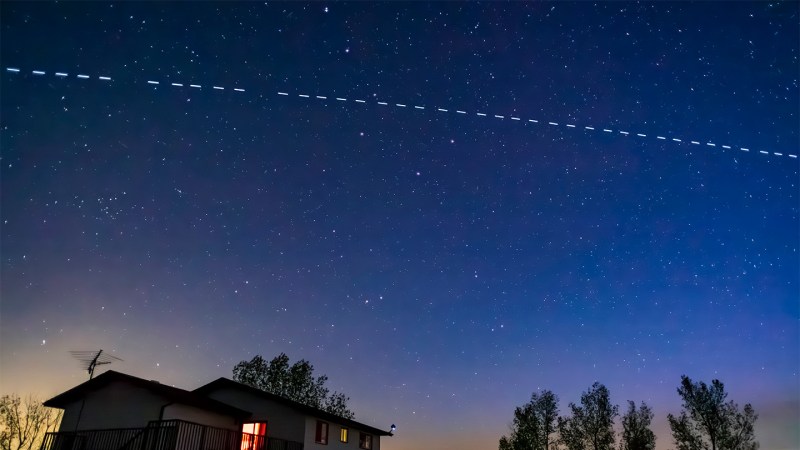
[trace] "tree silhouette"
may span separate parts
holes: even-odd
[[[515,409],[509,437],[504,436],[499,440],[499,450],[549,450],[552,443],[550,435],[556,431],[556,422],[558,415],[558,397],[549,390],[545,390],[541,394],[533,393],[529,402],[522,406]]]
[[[18,394],[11,394],[0,397],[0,450],[38,450],[46,432],[55,431],[61,420],[62,412],[45,407],[39,399],[33,396],[28,396],[23,399]]]
[[[710,386],[702,382],[695,383],[687,376],[683,375],[677,391],[683,401],[683,410],[677,418],[669,413],[668,418],[677,450],[755,450],[759,446],[754,437],[754,424],[757,419],[757,415],[750,404],[746,404],[741,412],[734,401],[726,402],[727,394],[724,390],[724,384],[718,380],[713,380]]]
[[[325,385],[329,377],[324,375],[314,378],[314,368],[307,360],[301,360],[289,366],[289,358],[286,354],[282,353],[267,363],[259,354],[250,361],[241,361],[233,368],[233,379],[238,382],[323,410],[344,418],[353,419],[355,414],[347,408],[349,398],[341,393],[335,392],[331,395],[329,389]]]
[[[608,389],[596,381],[589,389],[581,395],[581,407],[570,402],[569,407],[572,413],[572,417],[558,419],[558,428],[562,443],[570,450],[612,450],[615,440],[615,436],[613,428],[614,419],[618,414],[618,406],[610,404],[610,395]]]
[[[643,402],[638,410],[634,402],[629,400],[627,412],[622,416],[622,430],[620,450],[654,450],[656,437],[650,427],[654,415],[648,405]]]

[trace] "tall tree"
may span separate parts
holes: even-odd
[[[238,382],[323,410],[344,418],[353,419],[355,414],[347,408],[349,397],[337,392],[331,393],[325,385],[329,377],[322,375],[315,378],[313,373],[314,368],[307,360],[301,360],[289,366],[289,358],[286,354],[282,353],[267,363],[259,354],[250,361],[241,361],[233,368],[233,379]]]
[[[656,437],[654,433],[650,428],[654,414],[646,403],[642,402],[638,410],[634,401],[628,401],[628,411],[622,417],[622,433],[620,450],[654,450]]]
[[[572,415],[571,417],[558,419],[558,428],[562,443],[570,450],[612,450],[615,440],[615,436],[613,428],[614,420],[618,415],[618,406],[611,404],[609,390],[603,385],[596,381],[589,389],[581,395],[581,405],[569,404]]]
[[[668,418],[677,450],[756,450],[759,445],[754,436],[754,424],[757,419],[757,415],[750,404],[746,404],[741,411],[736,403],[732,401],[726,402],[727,395],[723,383],[718,380],[713,380],[710,386],[703,382],[694,382],[687,376],[683,375],[677,391],[683,402],[683,409],[678,417],[669,414]]]
[[[0,450],[38,450],[46,432],[54,431],[61,421],[61,412],[44,406],[40,400],[34,396],[28,396],[23,399],[18,394],[11,394],[0,397]]]
[[[553,441],[550,436],[556,431],[556,420],[558,416],[558,397],[549,390],[545,390],[541,393],[533,393],[529,402],[522,406],[515,409],[509,437],[504,436],[499,440],[499,450],[549,450]]]
[[[531,398],[536,403],[541,419],[542,428],[541,429],[542,434],[541,441],[544,445],[544,450],[550,450],[551,446],[556,447],[556,439],[551,439],[551,435],[557,431],[558,407],[558,397],[549,390],[545,390],[537,399]]]

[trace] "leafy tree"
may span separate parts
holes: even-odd
[[[16,394],[0,396],[0,450],[38,450],[41,445],[45,432],[54,431],[60,422],[62,412],[43,406],[41,401],[32,395],[22,398]]]
[[[355,414],[347,408],[349,397],[337,392],[330,394],[329,388],[325,387],[328,377],[324,375],[315,378],[313,373],[314,368],[307,360],[301,360],[289,366],[289,358],[286,354],[282,353],[267,363],[259,354],[250,361],[241,361],[233,368],[233,379],[238,382],[326,411],[344,418],[353,419]]]
[[[638,410],[634,402],[629,400],[627,412],[622,416],[622,433],[620,450],[654,450],[656,437],[650,427],[654,415],[648,405],[643,402]]]
[[[509,438],[504,436],[499,440],[499,450],[548,450],[553,442],[549,436],[556,431],[556,422],[558,415],[558,397],[549,390],[545,390],[541,394],[533,393],[530,401],[521,407],[517,407],[514,412],[514,417]]]
[[[618,406],[610,404],[610,395],[608,389],[596,381],[589,389],[581,395],[581,407],[570,402],[569,407],[572,413],[572,417],[565,418],[559,417],[558,422],[558,428],[562,443],[570,450],[612,450],[615,440],[613,426],[615,417],[619,415]]]
[[[354,413],[349,410],[347,404],[350,398],[342,393],[335,392],[329,395],[325,404],[325,410],[338,416],[350,419],[354,419]]]
[[[727,396],[723,383],[718,380],[713,380],[710,386],[702,382],[695,383],[687,376],[683,375],[677,391],[683,401],[683,410],[677,418],[669,413],[668,418],[677,450],[756,450],[759,445],[754,436],[754,424],[757,419],[757,415],[750,404],[746,404],[741,412],[734,401],[725,402]]]

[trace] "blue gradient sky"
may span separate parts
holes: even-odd
[[[103,348],[125,359],[114,369],[190,389],[227,375],[236,363],[257,354],[309,359],[333,387],[349,394],[358,419],[379,426],[399,425],[383,449],[494,449],[517,407],[537,389],[552,389],[561,399],[561,412],[596,380],[608,385],[615,403],[646,400],[655,410],[659,450],[672,447],[665,416],[680,409],[676,389],[682,373],[704,382],[719,377],[738,403],[752,402],[760,416],[756,432],[764,450],[796,448],[800,445],[798,262],[798,3],[543,3],[535,4],[311,3],[163,3],[63,4],[2,2],[0,33],[2,256],[0,379],[3,392],[57,393],[86,379],[67,351]]]

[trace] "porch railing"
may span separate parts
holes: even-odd
[[[151,421],[145,428],[128,428],[85,430],[73,432],[48,432],[44,439],[41,450],[303,450],[303,443],[256,435],[179,420],[166,420],[164,421]]]

